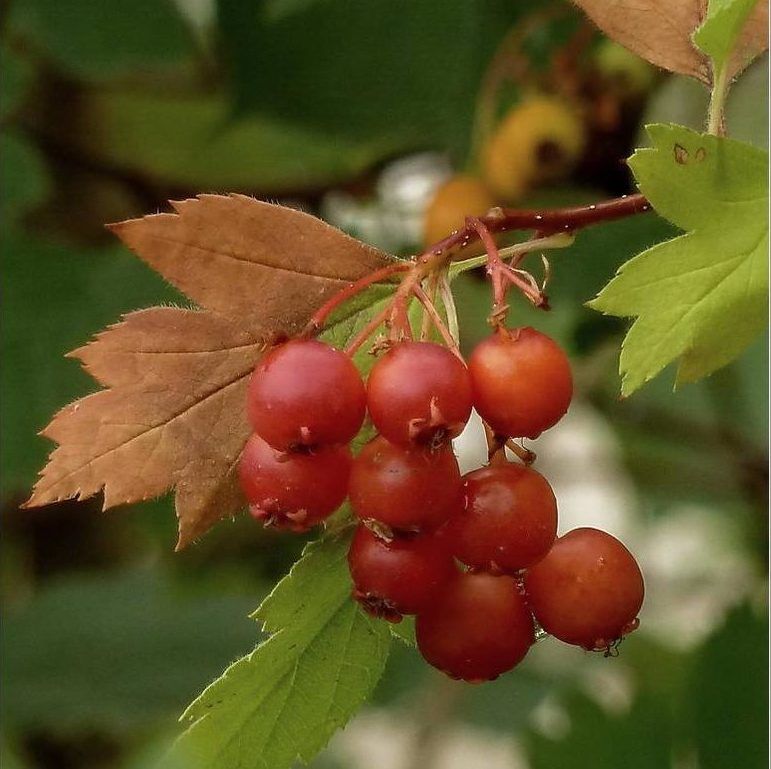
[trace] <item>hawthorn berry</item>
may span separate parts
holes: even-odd
[[[267,525],[299,532],[306,531],[326,518],[342,504],[346,496],[351,464],[351,453],[347,446],[318,446],[312,449],[298,452],[279,452],[255,433],[247,442],[238,465],[238,471],[241,487],[249,503],[251,516]]]
[[[516,666],[524,657],[534,641],[534,623],[529,610],[513,578],[482,573],[459,573],[443,588],[428,608],[418,614],[416,622],[416,637],[418,648],[426,661],[452,677],[472,682],[491,680]]]
[[[527,599],[537,620],[548,633],[567,643],[577,645],[589,650],[609,650],[619,640],[638,626],[637,616],[643,602],[644,592],[643,578],[636,560],[621,542],[609,534],[593,528],[578,528],[557,539],[547,556],[527,572],[525,579]]]
[[[368,443],[355,458],[351,472],[348,492],[351,506],[360,520],[381,523],[397,532],[411,532],[429,530],[439,527],[462,504],[460,471],[452,449],[448,444],[433,449],[421,446],[404,447],[389,442],[380,435]]]
[[[536,438],[542,432],[555,424],[566,412],[572,399],[573,385],[570,364],[564,352],[550,337],[529,327],[510,329],[499,328],[489,337],[478,344],[470,356],[469,365],[475,409],[496,433],[504,436]]]
[[[391,442],[407,446],[416,443],[434,445],[459,435],[468,420],[472,406],[471,384],[468,371],[464,363],[445,346],[429,342],[404,341],[397,344],[378,360],[370,373],[367,383],[367,404],[370,416],[378,431]]]
[[[454,556],[469,567],[494,573],[515,573],[536,563],[547,554],[555,539],[557,526],[557,505],[551,486],[539,473],[522,465],[507,462],[482,468],[464,476],[464,508],[455,513],[445,526],[445,535]]]
[[[358,370],[346,354],[317,340],[294,339],[277,346],[263,357],[255,368],[249,384],[247,400],[248,417],[255,431],[276,449],[286,451],[298,446],[311,446],[349,442],[361,428],[366,408],[366,392]]]
[[[482,216],[495,206],[496,202],[482,181],[471,176],[458,175],[451,178],[438,188],[426,211],[424,219],[424,244],[429,245],[445,237],[453,231],[463,227],[467,216]]]
[[[360,524],[353,538],[348,556],[350,572],[354,585],[354,596],[368,613],[398,623],[404,614],[415,614],[428,606],[442,587],[454,574],[456,569],[451,556],[440,538],[430,535],[394,538],[388,541],[378,536],[365,526]]]
[[[482,162],[485,181],[490,189],[500,198],[507,201],[517,200],[531,187],[539,183],[556,179],[565,174],[579,158],[585,144],[585,130],[582,122],[570,105],[554,97],[538,96],[526,100],[509,111],[483,150]]]

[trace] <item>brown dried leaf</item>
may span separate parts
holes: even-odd
[[[711,78],[709,60],[693,43],[692,34],[706,16],[707,0],[573,0],[607,36],[615,40],[643,58],[664,69],[694,77],[709,85]],[[748,21],[734,55],[729,75],[734,76],[756,56],[767,48],[768,0],[761,0]]]
[[[250,431],[245,412],[245,392],[249,376],[265,345],[275,334],[296,332],[326,298],[347,283],[387,263],[390,258],[308,215],[241,196],[206,196],[173,204],[178,214],[160,214],[112,226],[119,236],[149,264],[208,310],[156,308],[135,312],[97,336],[90,344],[71,353],[97,381],[109,388],[83,398],[60,411],[42,434],[58,443],[38,481],[26,506],[41,505],[69,498],[86,498],[104,491],[104,508],[151,498],[174,488],[179,526],[178,548],[184,547],[220,519],[238,512],[245,504],[236,479],[236,464]]]
[[[219,519],[245,507],[233,471],[250,431],[244,412],[245,388],[250,374],[265,345],[261,337],[228,320],[207,312],[169,308],[155,308],[130,314],[121,323],[109,328],[90,344],[73,353],[98,380],[113,387],[78,400],[58,413],[42,434],[58,443],[27,504],[33,506],[70,498],[87,498],[104,490],[104,509],[157,496],[174,487],[177,493],[176,506],[179,523],[179,548],[189,543]]]
[[[171,204],[177,213],[158,214],[109,226],[136,254],[199,305],[248,325],[290,334],[299,330],[318,306],[347,283],[386,264],[388,259],[383,253],[356,240],[314,217],[298,211],[235,194],[230,196],[204,195]]]

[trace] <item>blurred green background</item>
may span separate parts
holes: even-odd
[[[11,0],[0,9],[2,314],[2,723],[1,761],[6,769],[149,769],[177,730],[176,719],[191,697],[259,639],[249,613],[298,555],[302,540],[264,531],[243,518],[221,524],[196,546],[174,555],[175,522],[170,498],[102,514],[98,500],[19,511],[51,447],[37,433],[59,407],[97,387],[64,354],[134,307],[185,300],[110,238],[102,224],[164,209],[166,200],[206,192],[239,191],[305,208],[374,243],[405,254],[419,249],[420,217],[433,188],[452,170],[468,168],[481,86],[503,36],[540,12],[517,52],[538,79],[578,40],[574,85],[590,116],[591,147],[574,173],[522,203],[573,203],[624,193],[631,185],[621,159],[637,144],[644,121],[668,119],[700,127],[707,99],[699,85],[650,71],[638,88],[635,77],[597,67],[603,43],[567,4],[512,0],[134,0]],[[415,651],[397,644],[374,700],[313,764],[336,769],[528,769],[756,769],[767,765],[767,339],[761,339],[732,366],[675,394],[668,372],[625,403],[618,400],[617,355],[624,326],[582,307],[625,259],[672,232],[666,223],[648,215],[586,231],[570,251],[555,256],[549,315],[515,303],[512,321],[536,325],[556,337],[574,357],[580,392],[567,420],[533,446],[560,502],[561,530],[592,523],[619,535],[640,558],[648,585],[641,630],[624,642],[619,658],[605,659],[545,639],[515,672],[476,688],[447,681],[422,663]],[[767,146],[767,59],[762,59],[734,87],[727,117],[732,136]],[[456,284],[466,348],[484,334],[490,295],[482,279],[472,274]],[[500,89],[500,106],[515,103],[532,84],[515,77]]]

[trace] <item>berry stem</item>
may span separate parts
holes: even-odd
[[[536,453],[519,444],[513,439],[509,439],[505,442],[505,446],[513,453],[527,466],[528,466],[534,463],[537,457]]]
[[[358,350],[377,329],[382,324],[386,322],[391,311],[391,306],[389,302],[384,309],[374,315],[370,320],[346,346],[344,352],[351,357],[355,354]]]
[[[513,282],[537,306],[545,306],[544,293],[503,262],[491,234],[519,230],[533,230],[539,237],[514,247],[519,250],[532,251],[535,243],[542,247],[562,247],[571,243],[564,240],[564,236],[591,225],[650,211],[652,206],[642,194],[627,195],[590,205],[552,209],[511,209],[495,208],[482,217],[470,218],[464,227],[438,242],[411,260],[401,261],[375,271],[348,285],[324,303],[313,315],[301,335],[309,338],[318,334],[332,312],[345,302],[373,284],[402,272],[406,273],[386,310],[375,317],[349,345],[348,349],[357,349],[367,338],[360,338],[367,328],[371,334],[379,324],[384,322],[389,326],[392,339],[412,336],[407,311],[408,302],[416,293],[414,289],[427,277],[441,270],[457,256],[457,250],[475,240],[481,240],[488,250],[488,264],[492,261],[498,284],[495,300],[501,309],[505,309],[505,281]],[[515,251],[505,249],[507,255]],[[450,332],[454,339],[458,334]]]
[[[301,335],[305,337],[315,336],[323,326],[331,313],[347,300],[355,296],[366,288],[395,274],[409,270],[414,264],[410,261],[402,261],[379,269],[353,282],[335,294],[316,311],[310,319]]]
[[[425,341],[428,337],[432,323],[436,324],[431,313],[431,309],[435,309],[435,304],[438,281],[438,272],[433,272],[429,277],[427,283],[427,289],[425,293],[425,297],[431,307],[429,308],[419,294],[415,292],[423,307],[423,314],[420,335],[420,340]]]
[[[462,357],[456,343],[438,312],[434,304],[422,288],[418,284],[413,288],[413,292],[422,305],[426,313],[426,317],[430,318],[433,325],[442,337],[447,347],[453,351],[458,357]]]
[[[459,325],[457,311],[448,276],[446,271],[442,273],[439,282],[439,291],[447,318],[447,323],[450,334],[454,341],[456,346],[459,346],[460,335],[459,334]]]

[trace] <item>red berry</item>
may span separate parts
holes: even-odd
[[[514,579],[507,576],[497,576],[481,573],[459,573],[450,581],[426,610],[418,614],[416,624],[416,637],[419,650],[427,661],[450,676],[472,682],[490,680],[511,669],[522,660],[534,641],[534,626],[532,617]]]
[[[352,541],[348,556],[350,571],[354,586],[354,596],[368,612],[393,622],[400,622],[402,614],[415,614],[428,606],[445,583],[452,577],[456,570],[452,558],[441,540],[434,536],[424,535],[387,541],[375,535],[365,525],[359,525]]]
[[[468,420],[471,410],[471,386],[468,371],[463,362],[446,347],[428,342],[402,342],[391,348],[373,367],[367,382],[367,402],[371,419],[381,434],[391,441],[403,445],[414,443],[435,444],[456,436],[460,433]]]
[[[407,532],[429,530],[439,527],[462,504],[461,487],[462,483],[457,461],[449,444],[433,449],[421,446],[405,447],[392,444],[379,435],[366,445],[354,460],[349,486],[349,499],[354,512],[362,521],[374,521],[385,525],[396,531]]]
[[[544,630],[562,641],[592,650],[610,649],[618,640],[637,627],[637,616],[643,602],[644,586],[641,572],[634,558],[621,542],[605,532],[592,528],[578,528],[557,539],[548,555],[529,571],[525,578],[526,591],[532,610]]]
[[[455,513],[446,526],[446,535],[453,553],[459,560],[471,567],[496,573],[514,573],[536,563],[547,554],[555,539],[557,526],[557,504],[549,483],[537,472],[521,465],[506,463],[485,467],[470,473],[464,477],[465,508]]]
[[[276,451],[258,435],[252,435],[244,448],[238,468],[241,487],[249,503],[252,516],[270,525],[299,532],[309,529],[334,512],[345,500],[351,464],[351,454],[347,446],[320,446],[311,451],[287,453]]]
[[[480,343],[474,350],[469,360],[469,370],[472,383],[475,408],[496,433],[506,436],[536,438],[543,431],[556,424],[567,411],[573,392],[571,369],[565,353],[551,338],[529,327],[510,330],[501,329]]]
[[[366,393],[362,379],[349,357],[342,352],[316,340],[291,340],[271,350],[258,363],[250,380],[247,399],[248,416],[255,431],[274,447],[280,450],[290,450],[297,446],[311,446],[349,442],[361,428],[366,408]]]

